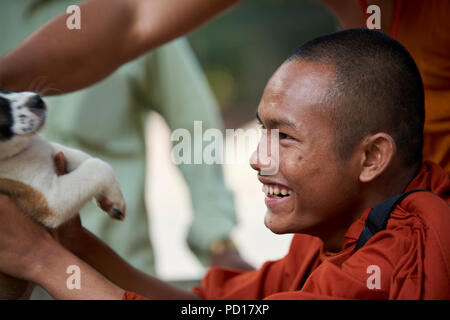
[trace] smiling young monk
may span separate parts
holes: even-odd
[[[59,239],[74,255],[52,239],[47,232],[20,213],[8,199],[0,197],[0,271],[41,284],[56,298],[111,299],[140,299],[144,297],[159,299],[450,299],[450,183],[448,174],[436,164],[421,161],[424,118],[424,92],[420,75],[414,62],[408,53],[399,43],[380,32],[362,29],[344,31],[315,39],[299,47],[275,73],[266,86],[257,114],[267,134],[263,135],[260,145],[269,142],[278,128],[279,153],[271,155],[270,161],[277,162],[278,171],[272,175],[262,175],[263,164],[268,162],[254,154],[251,162],[264,186],[267,209],[265,225],[276,234],[295,233],[288,255],[279,260],[266,262],[259,270],[251,271],[212,268],[199,286],[188,292],[180,290],[134,269],[75,221],[59,230]],[[74,264],[82,268],[82,286],[80,290],[68,290],[66,286],[66,267]],[[403,194],[403,198],[392,198]]]
[[[309,299],[313,298],[384,299],[410,299],[449,298],[450,208],[450,184],[448,175],[438,166],[429,162],[421,164],[422,133],[424,120],[423,90],[420,76],[412,59],[398,43],[378,32],[358,30],[351,30],[316,39],[298,48],[268,82],[256,115],[265,129],[279,129],[279,172],[271,176],[258,176],[265,186],[267,211],[265,225],[275,233],[295,233],[288,256],[278,261],[267,262],[257,271],[249,273],[213,268],[194,292],[208,299]],[[391,214],[386,229],[376,234],[355,253],[355,246],[365,224],[370,208],[387,199],[413,189],[425,189],[435,193],[419,192],[409,195]],[[253,158],[253,168],[259,172],[262,166]]]

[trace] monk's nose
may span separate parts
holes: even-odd
[[[261,152],[260,148],[262,143],[267,143],[267,140],[263,139],[262,139],[258,145],[257,149],[253,152],[249,160],[250,164],[251,167],[255,170],[259,172],[263,169],[268,167],[271,162],[271,157],[266,153],[268,152]]]
[[[260,169],[260,167],[258,163],[258,152],[256,149],[252,154],[249,160],[250,164],[250,165],[254,170],[259,171]]]

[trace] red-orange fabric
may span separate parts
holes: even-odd
[[[312,236],[296,234],[293,238],[288,254],[280,260],[267,262],[258,270],[245,272],[215,267],[210,270],[203,280],[201,285],[192,290],[206,299],[450,299],[450,185],[449,176],[443,169],[431,162],[427,161],[405,191],[416,189],[426,189],[435,193],[417,192],[407,197],[393,210],[386,229],[376,234],[357,252],[353,252],[356,241],[363,228],[369,209],[364,212],[360,218],[352,224],[346,233],[342,251],[334,254],[325,251],[322,241]],[[369,289],[367,283],[369,277],[368,268],[371,264],[380,267],[380,289]]]
[[[130,291],[125,291],[123,297],[122,295],[122,300],[151,300],[147,298]]]

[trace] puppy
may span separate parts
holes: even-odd
[[[39,95],[29,92],[13,93],[0,88],[0,192],[9,195],[25,213],[48,228],[56,228],[73,217],[90,199],[95,198],[98,202],[107,199],[112,203],[112,207],[107,211],[108,215],[115,219],[121,220],[125,218],[125,202],[117,180],[110,165],[100,159],[94,158],[78,150],[68,148],[59,144],[49,142],[38,134],[39,130],[44,126],[46,119],[46,105]],[[0,273],[0,299],[15,299],[23,297],[27,294],[28,283],[5,275]],[[59,152],[63,152],[67,163],[67,174],[59,176],[55,173],[53,157]]]

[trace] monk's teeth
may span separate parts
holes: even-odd
[[[262,191],[264,192],[266,196],[269,196],[275,198],[280,198],[291,195],[292,191],[288,189],[280,187],[281,186],[276,185],[272,185],[264,184],[262,187]]]

